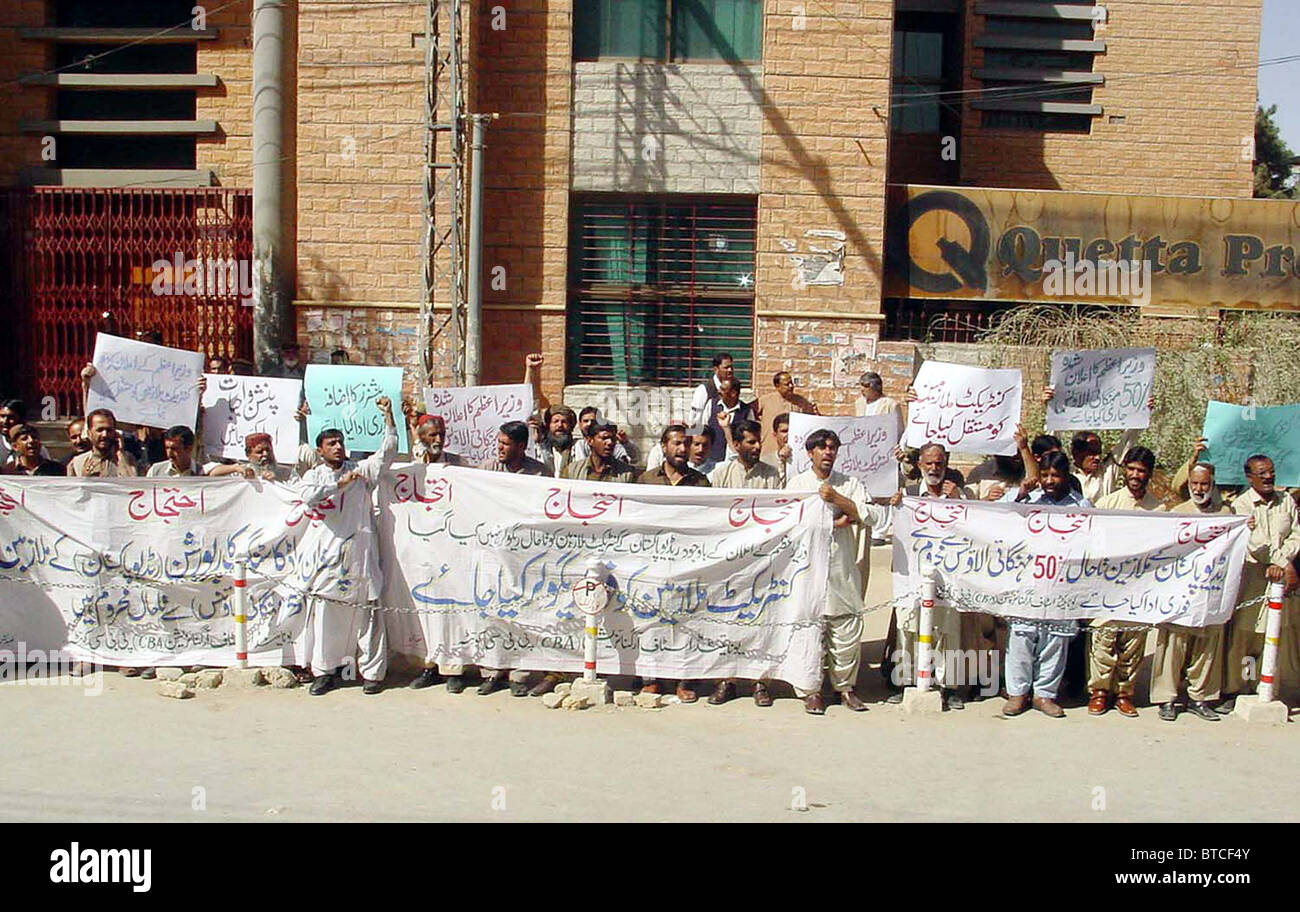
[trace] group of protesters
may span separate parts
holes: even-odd
[[[835,470],[842,441],[832,429],[815,429],[804,441],[811,467],[795,472],[789,439],[791,413],[820,415],[816,405],[797,392],[790,372],[775,373],[770,391],[746,404],[731,354],[715,355],[712,375],[694,390],[687,414],[663,427],[648,453],[597,408],[553,405],[540,390],[542,355],[525,358],[525,382],[533,387],[537,410],[528,420],[501,424],[495,453],[477,469],[599,482],[818,492],[834,516],[826,600],[821,612],[827,674],[834,699],[851,711],[869,708],[857,693],[870,543],[883,538],[901,497],[995,501],[1110,510],[1245,515],[1251,535],[1235,612],[1228,623],[1199,628],[1159,624],[1149,692],[1162,720],[1175,721],[1181,708],[1203,720],[1216,721],[1256,684],[1264,640],[1263,594],[1270,582],[1282,582],[1288,595],[1296,589],[1300,526],[1295,500],[1277,486],[1269,454],[1253,454],[1244,465],[1248,485],[1236,493],[1216,486],[1214,466],[1199,459],[1207,444],[1201,439],[1176,472],[1164,498],[1151,489],[1157,457],[1129,430],[1108,450],[1096,432],[1077,432],[1067,443],[1048,433],[1031,439],[1017,426],[1015,455],[990,457],[963,476],[939,442],[897,452],[900,485],[893,497],[872,499],[858,479]],[[398,453],[392,402],[377,399],[386,427],[379,450],[360,459],[350,458],[342,431],[327,428],[280,463],[268,434],[248,435],[245,461],[206,460],[191,428],[122,429],[109,409],[95,409],[66,427],[72,454],[64,463],[54,462],[16,399],[0,404],[0,473],[83,477],[225,475],[295,483],[308,506],[358,482],[372,490]],[[1004,669],[1005,680],[970,682],[940,660],[933,671],[946,710],[1002,690],[1004,716],[1017,716],[1033,708],[1052,718],[1062,718],[1061,696],[1078,696],[1090,715],[1137,716],[1135,688],[1149,627],[1093,620],[1082,637],[1075,621],[1032,621],[937,606],[932,630],[935,653],[1001,657],[975,666]],[[312,605],[306,642],[311,664],[297,671],[315,696],[337,687],[343,667],[356,662],[367,695],[383,691],[389,653],[378,593],[377,554],[369,554],[370,606],[349,613],[320,601]],[[890,702],[899,702],[916,677],[919,612],[914,604],[895,607],[881,663]],[[447,448],[447,421],[403,402],[413,461],[465,466],[469,461]],[[566,675],[478,667],[479,695],[508,687],[513,696],[540,696],[553,691]],[[862,374],[857,416],[897,414],[901,430],[911,389],[902,403],[885,395],[880,374]],[[1279,678],[1293,687],[1300,679],[1300,616],[1287,604]],[[453,693],[463,692],[472,674],[466,665],[429,662],[409,685],[418,689],[442,683]],[[745,686],[758,706],[773,705],[770,681],[714,681],[709,704],[727,703]],[[696,681],[641,681],[644,693],[672,691],[681,702],[696,702]],[[289,342],[269,376],[302,379],[300,348]],[[794,690],[807,712],[820,716],[827,709],[823,689]],[[211,360],[208,372],[250,374],[251,364]],[[296,413],[303,422],[311,407],[304,400]],[[81,376],[88,387],[95,369],[88,364]]]

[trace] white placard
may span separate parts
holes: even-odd
[[[858,478],[872,497],[889,497],[898,490],[899,475],[898,462],[894,454],[899,442],[899,417],[894,413],[866,417],[818,416],[790,413],[789,442],[792,454],[791,476],[807,470],[812,464],[805,446],[806,438],[816,430],[825,428],[833,431],[840,437],[841,447],[836,458],[834,470]]]
[[[87,412],[102,408],[111,409],[118,421],[165,429],[179,425],[194,429],[200,397],[196,384],[203,370],[204,354],[98,333],[92,362],[96,369],[87,397]]]
[[[229,375],[205,374],[207,384],[202,399],[204,411],[204,445],[209,457],[246,458],[245,440],[248,435],[256,433],[270,433],[276,459],[287,464],[295,460],[300,438],[300,425],[295,416],[301,398],[302,384],[300,380]]]
[[[1167,623],[1196,627],[1225,623],[1233,611],[1249,534],[1245,517],[1228,514],[1181,514],[1117,511],[906,497],[894,516],[894,597],[919,597],[920,568],[930,563],[937,570],[940,600],[953,607],[1008,617],[1047,620],[1104,618],[1144,624]]]
[[[528,383],[454,388],[425,388],[425,407],[429,414],[442,416],[446,423],[445,449],[462,457],[468,465],[475,466],[496,455],[497,438],[500,426],[507,421],[526,421],[534,410],[533,388]]]
[[[1021,414],[1022,378],[1019,369],[990,369],[945,362],[925,361],[912,384],[919,399],[910,403],[905,438],[908,447],[918,447],[930,442],[942,443],[948,450],[997,455],[1013,455],[1017,450],[1014,433]]]
[[[1054,352],[1051,359],[1050,383],[1054,388],[1054,397],[1047,405],[1045,426],[1048,431],[1146,428],[1150,426],[1151,412],[1147,405],[1153,387],[1156,365],[1156,350],[1152,348],[1070,351]]]

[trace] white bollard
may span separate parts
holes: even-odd
[[[235,563],[234,579],[235,595],[234,599],[235,645],[237,667],[244,668],[248,667],[247,658],[246,616],[247,612],[246,562],[238,559]]]
[[[932,567],[927,566],[922,573],[922,582],[916,657],[916,687],[918,691],[925,692],[931,690],[933,685],[933,610],[935,602],[937,587],[936,575]]]
[[[1259,703],[1267,703],[1275,700],[1275,679],[1280,632],[1284,586],[1283,582],[1272,582],[1267,589],[1267,608],[1265,642],[1261,660],[1260,681],[1257,691]]]

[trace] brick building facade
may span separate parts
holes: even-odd
[[[824,4],[788,0],[505,0],[498,4],[464,4],[467,108],[500,115],[488,128],[484,170],[483,383],[517,381],[526,351],[544,352],[543,384],[552,399],[578,402],[612,386],[679,387],[702,375],[715,348],[733,348],[746,381],[763,393],[774,371],[787,368],[825,411],[851,410],[857,388],[830,368],[837,354],[862,342],[895,389],[910,376],[910,336],[887,328],[893,301],[886,297],[888,185],[900,183],[1237,198],[1250,197],[1257,55],[1261,0],[1224,0],[1211,6],[1138,0],[1057,4],[940,0],[857,0]],[[287,234],[295,251],[297,333],[318,361],[340,346],[358,363],[403,364],[411,387],[418,386],[424,128],[424,3],[302,2],[288,18]],[[200,181],[247,188],[251,179],[251,0],[239,0],[213,13],[196,48],[195,74],[216,74],[217,86],[195,89],[193,170]],[[40,161],[40,133],[25,124],[53,119],[56,89],[25,82],[0,115],[0,183],[18,184]],[[15,0],[0,34],[0,79],[7,83],[56,66],[55,39],[22,31],[50,25],[49,3]],[[435,333],[434,384],[450,382],[449,332]]]

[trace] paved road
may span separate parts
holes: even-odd
[[[1034,713],[1003,720],[996,698],[938,717],[905,716],[899,707],[877,704],[862,715],[832,705],[824,718],[809,717],[792,697],[764,711],[745,698],[717,708],[701,703],[653,711],[610,707],[575,713],[544,709],[537,699],[401,688],[365,698],[355,686],[315,699],[302,690],[206,691],[186,702],[160,698],[153,683],[106,673],[101,695],[88,697],[79,686],[1,685],[0,820],[600,820],[915,821],[938,820],[1211,821],[1300,820],[1300,725],[1261,729],[1232,718],[1213,725],[1186,715],[1173,724],[1159,721],[1153,708],[1134,721],[1113,713],[1096,720],[1078,708],[1059,721]],[[870,614],[866,638],[879,641],[888,616]],[[883,698],[875,671],[863,671],[868,698]],[[887,574],[875,572],[872,590],[883,593]]]

